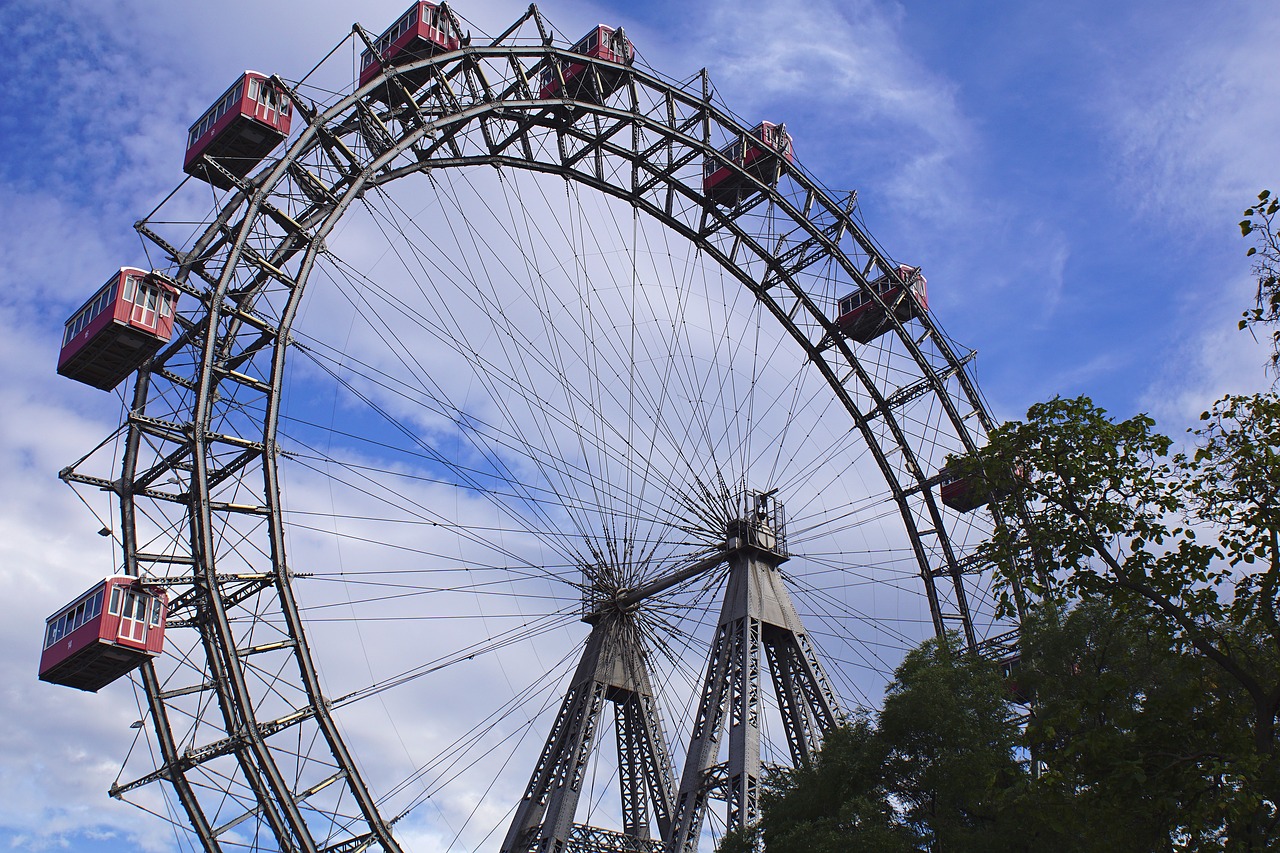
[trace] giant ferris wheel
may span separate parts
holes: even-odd
[[[185,182],[137,226],[148,258],[130,294],[177,295],[172,337],[138,368],[120,429],[61,476],[78,489],[107,491],[118,514],[123,574],[165,593],[164,652],[135,671],[144,722],[112,793],[172,821],[184,850],[710,851],[724,830],[756,819],[759,787],[771,766],[802,761],[849,712],[874,705],[904,650],[949,631],[968,647],[991,650],[1009,638],[990,579],[969,557],[993,523],[966,484],[947,483],[946,458],[981,445],[990,421],[960,353],[929,314],[921,275],[877,246],[859,223],[855,194],[833,194],[804,170],[782,125],[740,121],[721,103],[705,73],[677,82],[646,66],[622,30],[598,25],[576,43],[560,37],[535,6],[498,36],[482,35],[445,4],[418,3],[379,37],[359,27],[302,80],[249,72],[193,127]],[[252,95],[258,124],[229,123]]]

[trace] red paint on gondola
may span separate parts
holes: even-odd
[[[949,467],[944,467],[940,472],[939,495],[943,504],[959,512],[968,512],[988,504],[994,498],[1004,497],[1010,493],[1006,486],[994,486],[983,478],[962,477],[954,475]],[[1014,482],[1025,482],[1024,468],[1017,464],[1013,469]]]
[[[886,273],[868,283],[869,291],[874,291],[897,319],[903,322],[923,316],[928,310],[927,281],[918,268],[903,264],[898,267],[896,273]],[[868,343],[891,328],[887,313],[866,289],[861,288],[839,299],[836,324],[846,336],[861,343]],[[903,293],[904,283],[908,291]]]
[[[247,70],[190,128],[183,169],[186,173],[207,181],[217,187],[228,190],[234,183],[218,170],[206,167],[201,158],[208,157],[237,178],[244,178],[289,135],[292,107],[286,93],[263,74]]]
[[[544,68],[540,76],[539,98],[563,98],[601,103],[621,86],[625,71],[623,67],[613,69],[583,62],[552,61]],[[621,27],[616,29],[600,24],[583,36],[570,50],[574,53],[620,66],[633,64],[635,56],[634,46]]]
[[[1002,658],[998,662],[1009,699],[1017,704],[1030,705],[1033,699],[1034,695],[1020,676],[1021,666],[1019,653],[1012,653]]]
[[[941,482],[939,489],[940,498],[943,504],[958,512],[969,512],[988,503],[990,499],[967,478],[956,477],[945,479]],[[948,472],[944,471],[944,476],[948,476]]]
[[[457,50],[461,41],[452,17],[439,5],[428,2],[416,2],[373,43],[376,52],[366,49],[362,52],[358,85],[362,87],[376,78],[382,70],[383,65],[398,67],[442,53]],[[431,68],[399,73],[399,79],[410,92],[422,86],[432,75]],[[387,87],[378,87],[371,95],[383,101],[389,100]]]
[[[162,653],[167,612],[167,595],[162,588],[143,584],[136,577],[114,576],[103,580],[48,618],[39,669],[39,678],[44,681],[94,692]]]
[[[785,166],[794,161],[793,142],[784,125],[762,122],[741,138],[720,150],[721,158],[708,158],[704,165],[703,191],[710,200],[725,207],[732,207],[757,192],[761,183],[771,186],[776,185]]]
[[[177,288],[138,268],[122,267],[79,309],[66,321],[57,370],[60,374],[103,390],[110,390],[154,355],[171,336],[178,294]]]

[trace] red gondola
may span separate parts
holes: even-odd
[[[428,2],[416,2],[373,43],[377,54],[367,49],[362,52],[358,86],[362,87],[377,77],[383,66],[376,60],[379,54],[385,64],[397,67],[441,53],[456,50],[460,47],[460,38],[452,18],[442,6]],[[431,69],[420,69],[413,72],[400,73],[399,80],[411,91],[423,85],[431,76]],[[380,87],[371,94],[384,102],[389,98],[386,87]]]
[[[177,288],[138,268],[122,267],[66,322],[57,373],[103,390],[111,390],[156,353],[171,337],[178,294]]]
[[[945,468],[941,473],[943,478],[939,486],[939,494],[943,504],[959,512],[969,512],[989,503],[989,495],[975,485],[969,478],[957,477],[952,476]]]
[[[1009,698],[1017,704],[1030,704],[1032,700],[1032,693],[1019,678],[1020,666],[1020,657],[1019,653],[1013,653],[999,660],[998,664],[1004,679]]]
[[[207,168],[200,159],[207,156],[236,177],[243,178],[288,136],[291,122],[291,104],[285,92],[260,73],[247,70],[190,129],[183,170],[188,174],[202,179],[221,189],[230,189],[233,182],[216,169]]]
[[[976,481],[971,478],[954,476],[945,466],[940,472],[939,494],[943,504],[959,512],[968,512],[988,504],[993,497],[1002,497],[1008,494],[1009,490],[1003,487],[994,488],[988,483],[980,479]],[[1014,466],[1013,473],[1015,480],[1024,480],[1024,474],[1021,466]]]
[[[721,155],[745,172],[745,176],[719,158],[709,158],[704,165],[703,189],[706,196],[714,202],[730,208],[759,190],[757,181],[770,185],[776,185],[786,164],[794,161],[792,137],[786,132],[785,126],[763,121],[743,137],[720,150]]]
[[[625,68],[610,69],[579,62],[550,63],[541,73],[539,98],[563,98],[601,103],[621,86]],[[623,66],[632,64],[635,57],[634,44],[626,37],[622,27],[615,29],[601,24],[592,29],[571,48],[574,53]],[[564,82],[563,91],[561,85],[561,74]],[[597,73],[590,73],[593,67]]]
[[[900,264],[896,274],[885,273],[868,284],[892,311],[894,316],[902,322],[923,316],[928,308],[927,281],[918,268]],[[867,291],[861,288],[839,299],[837,325],[846,336],[861,343],[867,343],[890,329],[887,314]],[[907,287],[907,294],[901,293],[905,282]]]
[[[39,670],[40,680],[94,692],[162,652],[168,597],[162,588],[143,585],[136,577],[115,576],[98,583],[48,619]]]

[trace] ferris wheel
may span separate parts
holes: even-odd
[[[114,614],[118,671],[80,669],[83,688],[134,670],[146,718],[112,793],[173,821],[186,849],[710,851],[724,830],[753,822],[767,769],[804,759],[848,712],[874,705],[904,650],[949,631],[970,648],[995,649],[1010,636],[991,581],[968,556],[992,528],[978,489],[947,476],[947,458],[979,447],[990,423],[966,363],[932,318],[920,269],[891,258],[862,229],[853,193],[834,195],[802,168],[803,145],[780,122],[741,122],[719,101],[705,73],[677,82],[646,66],[622,29],[598,25],[574,43],[559,37],[535,6],[497,37],[480,35],[445,4],[417,3],[378,36],[359,27],[302,80],[246,71],[192,127],[184,168],[190,177],[138,225],[147,264],[121,268],[69,323],[60,371],[107,389],[137,369],[121,429],[61,475],[76,488],[108,490],[118,505],[121,572],[50,620],[49,646]],[[163,653],[143,635],[163,631]]]

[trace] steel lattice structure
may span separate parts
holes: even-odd
[[[991,521],[946,509],[935,490],[946,456],[978,447],[991,423],[960,355],[930,317],[900,322],[868,282],[898,270],[857,221],[854,193],[838,199],[796,164],[756,189],[732,208],[708,201],[700,184],[705,162],[734,165],[721,150],[748,130],[717,101],[705,73],[679,84],[639,64],[623,68],[621,86],[605,98],[541,99],[536,80],[559,61],[587,62],[590,75],[619,69],[569,52],[534,7],[502,34],[384,73],[364,87],[328,95],[304,81],[282,80],[304,125],[283,154],[223,195],[196,229],[189,209],[172,199],[135,227],[153,252],[154,270],[184,293],[180,335],[138,374],[122,437],[118,474],[97,472],[91,456],[61,474],[69,483],[106,489],[118,498],[124,569],[170,587],[170,631],[191,638],[142,672],[154,768],[122,778],[111,794],[126,798],[168,785],[196,843],[211,851],[239,847],[307,851],[401,850],[394,827],[443,785],[404,806],[390,805],[402,787],[370,785],[340,714],[387,684],[334,696],[318,666],[305,581],[331,568],[305,541],[307,525],[289,497],[293,482],[336,462],[310,442],[289,383],[329,382],[460,484],[458,494],[483,496],[518,537],[520,526],[566,559],[562,580],[583,603],[559,619],[592,626],[553,720],[533,734],[544,745],[524,794],[482,837],[485,850],[698,850],[709,799],[727,799],[727,826],[752,820],[761,772],[761,715],[779,718],[781,750],[797,761],[839,720],[841,701],[821,662],[822,646],[792,600],[793,563],[827,564],[830,576],[877,560],[873,546],[857,559],[786,544],[778,500],[811,508],[790,540],[826,544],[871,518],[892,520],[883,551],[903,554],[924,601],[929,633],[957,632],[970,647],[992,641],[1009,628],[997,619],[990,584],[965,557]],[[732,286],[665,284],[679,304],[653,306],[640,330],[634,289],[628,313],[594,307],[595,289],[562,298],[540,290],[549,335],[565,315],[578,316],[586,346],[616,333],[633,371],[597,365],[596,387],[578,381],[572,344],[539,369],[564,377],[558,398],[506,379],[480,342],[488,336],[519,340],[521,364],[538,362],[547,346],[492,302],[488,328],[447,339],[491,392],[475,412],[456,397],[432,396],[422,416],[396,412],[408,386],[301,332],[305,295],[347,276],[341,290],[358,314],[378,318],[379,283],[330,249],[357,210],[380,227],[398,217],[397,181],[445,199],[480,170],[495,177],[471,201],[545,191],[544,175],[559,179],[571,206],[587,192],[634,216],[618,232],[657,226]],[[704,666],[689,717],[665,732],[654,675],[683,651],[655,652],[655,630],[680,617],[711,629],[706,645],[687,654]],[[613,829],[580,819],[581,784],[609,708],[615,721],[620,812]],[[720,319],[747,316],[772,335],[768,357],[730,338],[731,355],[704,355],[704,340],[719,341],[716,323],[690,322],[691,307],[728,303]],[[868,345],[848,340],[833,323],[835,300],[860,287],[888,312],[888,332]],[[882,480],[874,511],[826,498],[855,464]],[[652,459],[680,442],[663,431],[679,421],[703,426],[698,452],[671,451],[696,475],[652,470]],[[472,442],[467,460],[447,463],[430,440],[440,421]],[[362,456],[332,479],[367,497],[381,488]],[[591,215],[556,220],[573,247],[590,247]],[[480,646],[461,645],[395,683],[475,657]],[[483,277],[455,260],[468,240],[463,222],[447,259],[460,286]],[[636,341],[668,322],[673,330],[665,362]],[[746,453],[722,434],[772,429]],[[553,434],[560,428],[591,448],[580,460]],[[532,292],[551,265],[525,257]],[[490,555],[520,550],[495,535],[481,543]],[[764,398],[770,374],[788,371],[788,386]],[[448,323],[422,308],[413,315],[422,330]],[[490,528],[458,519],[465,545]],[[355,441],[368,431],[356,425],[327,434]],[[676,402],[678,379],[705,383]],[[513,394],[522,409],[488,421]],[[633,377],[648,362],[658,363],[649,386]],[[479,308],[497,285],[475,281]],[[827,604],[818,580],[798,589]],[[634,248],[623,280],[641,278]],[[396,340],[388,346],[400,361],[415,357]],[[780,448],[761,476],[762,447]],[[689,748],[678,786],[672,760]],[[519,638],[496,631],[485,649]],[[766,704],[760,680],[767,670],[774,688]],[[842,628],[828,628],[824,642],[843,642]],[[527,778],[527,766],[504,769],[505,777]],[[702,470],[717,441],[728,449]],[[388,242],[400,253],[409,226]],[[684,360],[713,366],[682,374]],[[509,215],[518,234],[531,216]],[[484,254],[489,276],[503,258]],[[357,26],[355,45],[373,44]]]

